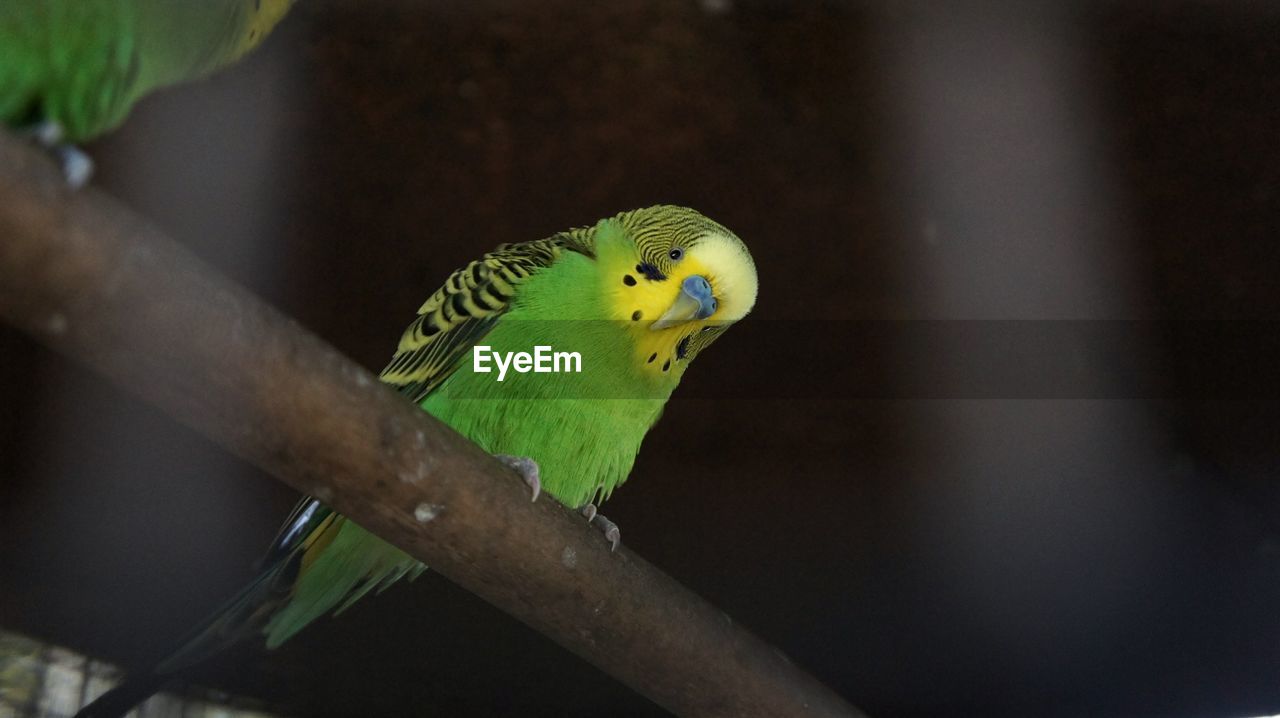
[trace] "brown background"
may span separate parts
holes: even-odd
[[[1194,392],[1141,401],[937,400],[892,389],[908,379],[897,354],[881,346],[829,346],[886,390],[879,398],[858,398],[833,385],[831,400],[760,385],[757,356],[791,356],[795,372],[809,365],[786,332],[825,337],[823,322],[933,318],[1279,318],[1280,16],[1260,3],[1104,3],[927,13],[842,2],[470,2],[303,3],[249,61],[211,80],[148,98],[122,131],[88,148],[100,163],[96,183],[371,369],[379,369],[415,308],[449,271],[501,242],[533,239],[628,208],[667,201],[695,206],[739,232],[753,250],[762,275],[758,310],[702,357],[646,444],[629,485],[606,507],[631,547],[778,646],[872,715],[1246,715],[1280,711],[1279,417],[1274,396],[1217,401]],[[136,668],[148,663],[239,587],[295,496],[204,440],[7,329],[0,333],[0,624]],[[660,710],[554,645],[430,573],[308,630],[274,654],[246,646],[196,678],[296,715],[655,715]],[[1194,381],[1196,361],[1154,334],[1146,351],[1164,359],[1173,381]]]

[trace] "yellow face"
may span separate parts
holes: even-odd
[[[629,251],[612,252],[602,256],[609,317],[630,325],[637,360],[644,374],[679,377],[690,361],[728,326],[745,316],[755,304],[758,282],[754,264],[744,244],[728,230],[692,210],[670,207],[656,207],[620,215],[614,220],[622,223],[630,241],[624,245]]]

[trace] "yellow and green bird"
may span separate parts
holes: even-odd
[[[67,143],[84,142],[118,126],[141,97],[158,88],[199,78],[234,62],[259,44],[284,16],[294,0],[3,0],[0,4],[0,120],[12,127],[29,130],[42,143],[57,148],[72,184],[86,181],[92,164]]]
[[[506,456],[531,483],[570,507],[583,507],[592,518],[595,505],[626,480],[644,438],[693,359],[755,305],[758,277],[749,250],[731,231],[690,208],[656,206],[629,212],[537,241],[505,245],[453,273],[419,310],[380,377],[405,396],[491,453]],[[268,647],[276,647],[323,614],[344,609],[365,594],[421,572],[426,566],[312,498],[303,499],[267,553],[264,572],[178,650],[150,673],[133,677],[80,712],[82,718],[120,715],[184,669],[243,637],[261,633]],[[533,352],[539,345],[578,356],[580,372],[563,374],[512,370],[502,379],[476,356],[508,356]],[[616,547],[616,528],[606,522],[602,526]]]

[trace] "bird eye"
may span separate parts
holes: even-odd
[[[672,261],[679,261],[683,256],[683,249],[678,247],[673,247],[669,252],[669,256]]]

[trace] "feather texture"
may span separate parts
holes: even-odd
[[[520,285],[541,270],[551,268],[566,250],[593,257],[591,235],[582,229],[531,242],[505,245],[451,274],[444,284],[419,308],[419,315],[404,332],[395,355],[381,373],[381,380],[395,387],[418,403],[456,369],[462,356],[487,334],[501,316],[508,311]]]

